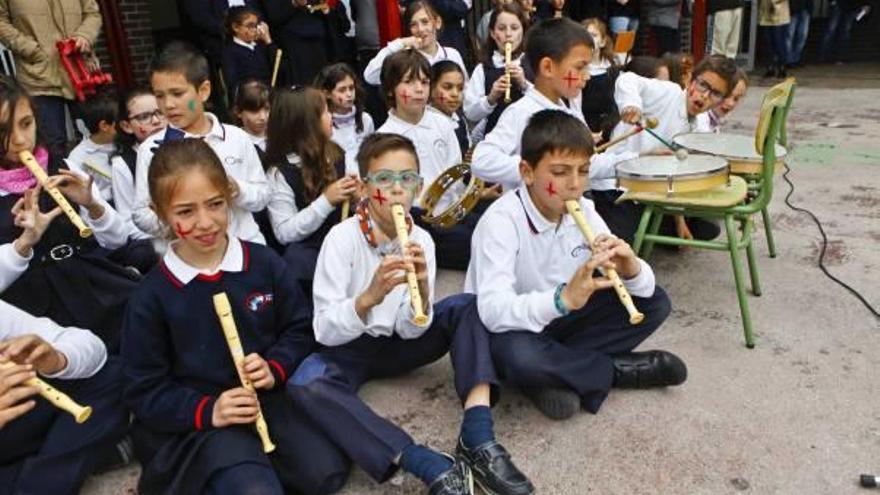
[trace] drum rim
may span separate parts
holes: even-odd
[[[706,154],[694,155],[701,160],[714,161],[718,163],[712,169],[696,171],[690,171],[680,170],[673,174],[669,173],[657,173],[651,174],[640,171],[631,171],[621,170],[620,166],[630,163],[639,163],[645,160],[652,161],[660,159],[675,160],[675,157],[664,155],[654,155],[635,158],[618,163],[615,167],[617,176],[648,179],[669,181],[670,176],[677,178],[692,177],[696,178],[723,174],[726,170],[729,174],[730,165],[728,159],[716,155]]]
[[[726,164],[710,171],[691,172],[672,174],[665,174],[661,175],[655,174],[649,174],[631,173],[618,171],[618,178],[635,179],[649,181],[668,182],[671,178],[673,181],[683,179],[696,179],[721,175],[729,174],[730,165]]]
[[[759,162],[763,160],[762,156],[753,150],[754,141],[754,137],[746,135],[727,133],[689,132],[675,135],[672,139],[674,144],[681,146],[693,152],[726,158],[740,161]],[[704,134],[717,136],[722,135],[726,137],[730,136],[747,141],[753,154],[746,156],[739,154],[724,154],[702,150],[694,147],[685,143],[680,142],[681,137],[692,135],[699,135]],[[777,160],[784,158],[788,152],[786,148],[777,142],[775,145]]]

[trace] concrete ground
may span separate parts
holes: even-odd
[[[729,257],[722,252],[688,250],[680,253],[658,252],[650,261],[675,308],[668,322],[642,346],[675,351],[687,361],[691,375],[683,386],[663,391],[613,391],[597,416],[583,413],[563,423],[545,419],[518,391],[506,390],[495,412],[497,434],[542,494],[843,494],[863,492],[856,486],[859,473],[880,472],[880,322],[849,294],[823,276],[816,265],[820,243],[819,233],[808,217],[784,206],[783,197],[788,189],[779,176],[771,210],[779,253],[776,259],[768,258],[763,233],[756,238],[764,295],[750,299],[758,346],[750,351],[744,346]],[[796,185],[793,202],[814,211],[823,223],[830,240],[827,267],[880,307],[880,249],[880,79],[875,68],[855,86],[875,89],[822,89],[844,85],[837,81],[809,79],[797,92],[790,120],[792,178]],[[447,359],[405,377],[369,383],[362,396],[380,412],[407,429],[418,441],[447,450],[453,449],[461,414],[454,396]],[[376,485],[356,468],[344,490],[345,494],[422,493],[422,486],[411,477],[398,475],[388,485]],[[127,468],[89,481],[84,494],[132,493],[136,484],[137,468]],[[728,128],[735,133],[751,132],[764,87],[754,87]],[[442,272],[439,278],[439,296],[458,292],[463,282],[462,273]]]

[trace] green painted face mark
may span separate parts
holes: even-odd
[[[195,112],[196,110],[196,101],[193,99],[191,99],[188,103],[188,108],[190,111]]]

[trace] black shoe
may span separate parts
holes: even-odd
[[[124,467],[131,463],[134,459],[134,449],[133,442],[130,436],[126,435],[115,445],[99,453],[94,471],[98,474]]]
[[[687,379],[687,368],[684,362],[674,354],[664,351],[655,351],[636,352],[614,356],[613,360],[615,370],[613,386],[617,388],[642,389],[679,385]]]
[[[455,458],[445,453],[443,455],[451,460],[453,464],[452,468],[442,474],[428,486],[428,495],[473,495],[473,477],[469,467],[463,460]]]
[[[546,416],[551,419],[560,420],[569,418],[575,414],[580,408],[580,399],[576,393],[568,389],[560,388],[540,388],[525,391],[527,396],[531,399],[537,408]]]
[[[781,65],[778,69],[777,74],[777,78],[784,79],[788,77],[787,71],[785,67]]]
[[[470,467],[474,480],[487,495],[531,495],[534,491],[534,487],[530,481],[516,466],[512,461],[510,455],[503,446],[494,440],[483,444],[473,449],[468,449],[460,438],[455,452],[457,457]]]

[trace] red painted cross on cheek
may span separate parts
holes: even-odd
[[[404,105],[408,105],[408,103],[410,96],[406,91],[402,91],[404,92],[401,92],[401,97],[403,101]]]
[[[382,191],[377,189],[375,195],[372,197],[378,202],[381,207],[387,199],[382,193]]]
[[[176,221],[175,226],[175,231],[179,237],[179,238],[184,239],[195,230],[195,226],[193,226],[190,230],[186,231],[184,231],[180,223]]]
[[[548,195],[552,197],[553,196],[557,194],[552,181],[548,183],[546,189]]]
[[[568,87],[571,88],[581,79],[572,71],[569,71],[563,79],[565,80]]]

